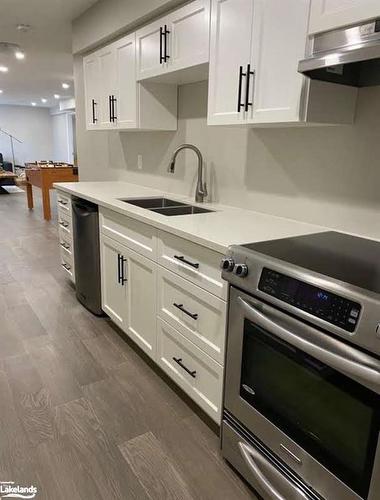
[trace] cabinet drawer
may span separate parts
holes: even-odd
[[[164,321],[158,318],[157,357],[157,361],[160,366],[193,400],[214,420],[219,424],[221,416],[222,393],[223,377],[223,368],[211,358]]]
[[[168,323],[222,365],[224,364],[224,355],[226,320],[226,302],[173,273],[159,266],[158,275],[158,315]]]
[[[220,268],[221,254],[179,237],[173,236],[168,233],[160,231],[158,241],[158,261],[161,265],[185,278],[199,286],[220,297],[226,300],[227,294],[227,286],[226,281],[222,280]]]
[[[151,226],[147,224],[141,223],[125,216],[105,209],[101,209],[100,214],[100,225],[102,234],[106,235],[123,244],[140,254],[155,261],[157,252],[156,247],[157,238],[156,235],[157,231]]]
[[[63,194],[62,192],[58,191],[57,194],[57,204],[58,210],[62,210],[63,212],[69,214],[71,217],[71,197],[68,195]]]
[[[60,226],[59,231],[59,243],[61,252],[63,255],[67,255],[69,257],[73,260],[73,242],[70,234],[69,234],[64,230]]]
[[[65,212],[60,208],[58,211],[58,222],[59,230],[71,236],[72,236],[72,220],[69,214]]]
[[[61,266],[65,273],[67,273],[71,280],[75,283],[75,279],[74,266],[73,261],[71,257],[63,253],[62,249],[61,251]]]

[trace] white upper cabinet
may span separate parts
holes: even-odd
[[[116,91],[116,61],[115,52],[113,46],[109,45],[98,52],[100,79],[99,77],[100,95],[99,126],[101,128],[111,128],[114,122],[114,102]]]
[[[311,0],[311,7],[309,29],[309,33],[312,34],[319,32],[328,31],[337,28],[366,21],[375,18],[380,17],[380,0]]]
[[[311,82],[298,72],[298,64],[305,56],[310,1],[305,0],[217,0],[212,0],[211,19],[210,62],[208,113],[208,125],[247,125],[252,126],[297,124],[306,122],[321,123],[352,123],[355,107],[356,91],[352,89],[345,93],[340,86],[332,84],[323,85],[323,82]]]
[[[309,0],[284,0],[280,3],[276,0],[213,0],[211,19],[211,35],[208,121],[209,125],[226,124],[249,124],[295,122],[300,121],[300,103],[304,78],[297,71],[298,61],[304,57],[309,7]]]
[[[210,12],[210,0],[196,0],[187,5],[137,31],[136,35],[137,41],[137,79],[142,80],[156,77],[157,81],[179,83],[196,79],[200,73],[195,70],[192,78],[191,68],[208,64],[209,57],[209,34]],[[185,80],[171,76],[159,79],[158,77],[170,74],[181,70],[186,70],[188,74]]]
[[[83,62],[85,93],[85,101],[86,123],[87,129],[96,129],[99,125],[100,99],[100,94],[99,83],[100,77],[99,60],[96,54],[92,54],[84,58]]]
[[[248,64],[252,64],[251,51],[253,32],[253,22],[254,0],[212,0],[211,23],[210,60],[208,110],[208,124],[233,124],[243,122],[246,118],[239,103],[243,98],[243,77],[241,73],[245,72]]]
[[[88,130],[99,129],[97,130],[116,129],[125,130],[129,129],[142,130],[177,130],[177,89],[175,85],[166,85],[154,83],[141,84],[136,81],[136,41],[135,32],[84,58],[84,77],[86,108],[86,121]]]
[[[137,128],[138,125],[137,102],[136,67],[135,46],[135,33],[118,41],[114,44],[116,73],[116,94],[114,102],[114,117],[119,128]]]

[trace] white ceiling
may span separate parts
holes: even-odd
[[[9,73],[0,73],[0,89],[4,91],[0,96],[0,104],[31,105],[32,100],[39,106],[52,106],[57,104],[53,94],[59,94],[63,97],[73,97],[73,68],[71,52],[71,21],[95,3],[98,0],[0,0],[0,41],[18,43],[26,55],[24,61],[19,61],[12,55],[0,53],[0,65],[9,66]],[[18,31],[16,27],[21,23],[31,25],[31,30],[25,33]],[[62,82],[70,83],[71,88],[67,90],[62,89]],[[46,104],[41,103],[41,98],[49,99]]]

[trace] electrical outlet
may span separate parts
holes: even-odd
[[[143,168],[143,158],[141,154],[140,153],[137,157],[137,168],[140,170],[144,169]]]

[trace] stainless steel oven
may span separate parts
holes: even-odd
[[[368,319],[367,313],[380,319],[379,303],[352,287],[349,293],[343,291],[343,283],[335,284],[312,273],[302,272],[294,266],[269,259],[260,255],[243,255],[235,250],[227,259],[235,274],[230,276],[229,321],[227,347],[222,445],[223,455],[253,486],[264,498],[281,500],[302,499],[355,500],[361,499],[380,500],[380,362],[376,354],[356,346],[352,339],[360,329],[360,320]],[[243,285],[239,264],[250,277]],[[376,322],[370,334],[376,336]],[[378,311],[371,312],[376,302]],[[231,265],[238,258],[238,264]]]

